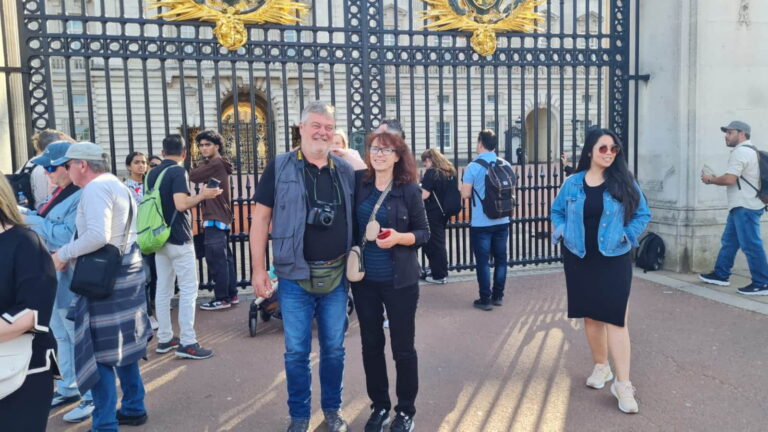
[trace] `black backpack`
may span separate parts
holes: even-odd
[[[502,159],[498,158],[493,164],[481,159],[473,161],[486,168],[485,183],[485,198],[481,199],[483,211],[488,218],[495,219],[510,216],[513,210],[515,203],[515,199],[514,190],[516,182],[516,176],[511,166]],[[473,195],[479,195],[473,187]]]
[[[636,260],[635,260],[637,267],[644,269],[644,272],[658,270],[662,268],[665,255],[665,245],[661,237],[652,232],[650,232],[640,240],[639,247],[636,252]]]
[[[751,145],[745,145],[752,149],[757,153],[759,169],[759,179],[757,187],[751,183],[742,176],[739,177],[743,180],[757,192],[757,196],[764,204],[768,204],[768,152],[758,150],[757,148]]]
[[[6,174],[6,178],[13,189],[18,205],[34,210],[35,208],[35,198],[32,190],[31,175],[32,171],[37,165],[28,162],[18,173],[12,174]]]
[[[441,211],[446,220],[460,213],[463,208],[461,200],[461,196],[458,187],[458,178],[455,176],[447,180],[447,185],[444,189],[444,192],[439,198],[435,192],[430,196],[433,196]]]

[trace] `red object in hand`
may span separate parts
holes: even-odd
[[[382,230],[377,236],[378,239],[383,239],[381,240],[388,238],[391,234],[391,230]]]

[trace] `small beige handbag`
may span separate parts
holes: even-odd
[[[374,219],[382,203],[391,190],[392,186],[391,181],[379,197],[369,218],[362,241],[360,246],[353,246],[348,253],[346,265],[346,277],[349,282],[360,282],[365,276],[365,270],[363,256],[363,252],[367,241],[375,241],[377,236],[381,229],[380,224]]]

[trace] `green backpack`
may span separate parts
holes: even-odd
[[[160,194],[160,185],[168,167],[160,173],[155,182],[154,188],[149,190],[145,181],[145,192],[139,205],[136,223],[137,235],[137,242],[142,253],[147,254],[151,254],[162,248],[169,238],[171,231],[170,225],[165,222]],[[176,215],[175,211],[171,223],[172,224]]]

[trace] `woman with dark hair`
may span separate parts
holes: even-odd
[[[131,191],[134,199],[137,205],[140,204],[143,196],[143,188],[144,177],[147,171],[147,156],[140,152],[135,151],[128,154],[125,162],[129,177],[124,180],[124,182]]]
[[[630,340],[626,322],[632,274],[631,248],[638,245],[638,238],[645,229],[651,215],[645,199],[622,154],[622,142],[612,130],[596,128],[588,132],[579,162],[573,175],[565,180],[552,206],[551,218],[554,229],[553,242],[562,241],[567,292],[569,318],[584,318],[585,331],[595,365],[585,384],[591,388],[602,389],[614,376],[608,363],[608,353],[610,349],[616,374],[616,378],[609,388],[618,401],[619,409],[626,413],[638,413],[635,390],[630,381]]]
[[[360,326],[364,368],[368,395],[371,400],[372,412],[364,430],[381,431],[388,422],[391,406],[384,350],[385,338],[383,327],[385,306],[388,315],[391,346],[396,368],[396,391],[398,403],[394,408],[396,415],[389,430],[399,432],[412,431],[418,382],[417,354],[415,348],[415,317],[419,293],[418,283],[420,272],[417,249],[429,239],[429,229],[417,177],[416,162],[401,136],[390,132],[374,132],[367,137],[365,162],[367,169],[356,172],[354,244],[363,244],[365,276],[361,282],[351,284]]]
[[[445,234],[446,224],[450,216],[445,214],[446,197],[451,189],[458,195],[458,183],[456,170],[451,162],[437,149],[431,148],[421,153],[421,159],[426,169],[421,184],[423,198],[430,229],[430,240],[424,247],[424,251],[429,261],[431,274],[426,277],[426,281],[430,283],[441,284],[447,283],[448,260],[445,245]]]
[[[2,355],[3,369],[14,371],[13,354],[23,359],[22,351],[31,345],[31,359],[27,357],[28,364],[22,365],[23,381],[18,388],[6,395],[0,396],[0,417],[3,431],[14,432],[40,432],[45,431],[53,394],[53,378],[58,372],[55,356],[56,343],[48,327],[52,313],[57,284],[53,262],[46,246],[36,234],[24,225],[22,216],[18,210],[13,190],[4,175],[0,174],[0,259],[4,263],[0,268],[0,341],[3,345]],[[15,349],[8,346],[19,344]]]
[[[148,166],[147,173],[153,169],[154,168],[158,166],[162,163],[162,159],[160,156],[154,155],[150,155],[148,158]]]

